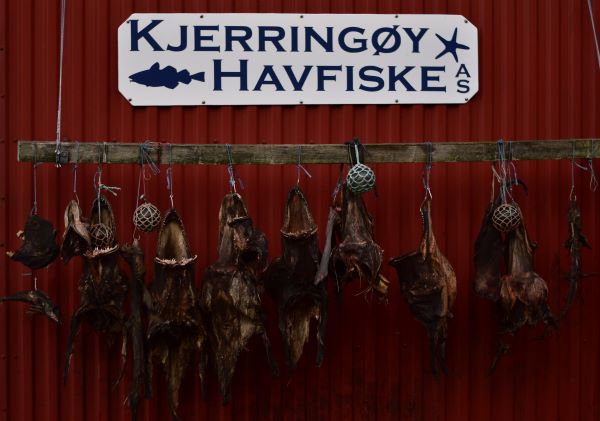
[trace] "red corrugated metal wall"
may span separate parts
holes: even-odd
[[[63,137],[83,141],[156,141],[181,143],[339,143],[358,135],[366,143],[377,142],[600,137],[600,74],[595,56],[586,0],[365,0],[355,1],[311,0],[170,0],[68,0],[65,47]],[[448,343],[449,375],[435,382],[430,375],[426,335],[400,297],[396,277],[386,265],[384,272],[393,281],[387,306],[354,295],[359,286],[347,289],[341,306],[331,299],[327,355],[322,368],[314,368],[315,344],[312,338],[292,378],[271,379],[261,345],[255,341],[241,358],[234,379],[232,404],[222,407],[213,376],[210,385],[210,402],[202,402],[196,371],[191,369],[181,394],[180,419],[241,420],[269,419],[388,420],[600,420],[600,277],[585,278],[574,307],[558,331],[543,341],[533,340],[538,332],[526,329],[517,335],[514,348],[492,377],[485,374],[494,354],[495,313],[492,304],[472,294],[472,247],[489,194],[489,163],[435,165],[432,176],[434,222],[439,242],[458,275],[458,297]],[[132,108],[117,91],[117,26],[133,12],[451,13],[464,15],[480,29],[480,92],[468,104],[457,106],[345,106]],[[45,319],[26,316],[24,305],[0,305],[0,420],[125,420],[130,416],[123,404],[130,378],[111,391],[118,367],[118,345],[110,351],[105,341],[87,328],[80,333],[67,386],[63,387],[61,377],[68,324],[57,327]],[[0,245],[3,250],[19,247],[14,233],[21,228],[32,205],[31,165],[16,163],[16,139],[53,139],[56,126],[60,5],[59,0],[0,0]],[[536,270],[549,282],[551,307],[558,311],[565,297],[568,257],[562,245],[567,235],[566,216],[569,188],[568,162],[518,162],[517,171],[530,187],[529,197],[519,197],[532,238],[537,241]],[[376,165],[380,198],[367,197],[376,222],[376,238],[385,250],[386,259],[416,248],[421,229],[418,207],[422,197],[419,165]],[[193,250],[199,255],[197,277],[216,258],[217,208],[228,188],[225,167],[180,166],[175,169],[175,200],[185,222]],[[272,257],[279,255],[279,229],[287,189],[295,182],[295,169],[284,166],[239,166],[246,189],[242,192],[255,222],[269,237]],[[40,212],[62,230],[62,213],[71,195],[71,168],[43,165],[39,177]],[[82,265],[75,261],[66,266],[59,262],[39,272],[39,286],[56,299],[67,321],[79,302],[77,281]],[[130,242],[137,176],[134,165],[105,167],[105,182],[123,189],[113,201],[121,240]],[[600,194],[588,191],[588,175],[579,171],[576,177],[585,231],[595,250],[584,252],[584,269],[600,273]],[[337,175],[336,166],[308,166],[314,178],[302,182],[318,224],[324,232],[330,194]],[[1,295],[33,286],[22,267],[3,257],[0,273]],[[141,420],[167,419],[168,412],[162,374],[155,370],[155,398],[143,405]],[[265,297],[269,333],[282,367],[283,361],[274,305]],[[92,199],[92,165],[79,172],[79,197],[86,208]],[[149,197],[164,210],[169,205],[162,176],[149,182]],[[148,262],[154,253],[156,235],[143,238]],[[600,23],[600,4],[595,2],[596,23]]]

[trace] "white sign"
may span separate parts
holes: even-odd
[[[276,104],[400,104],[466,103],[479,90],[477,28],[462,16],[452,15],[314,14],[134,14],[118,28],[118,71],[119,91],[134,105],[243,105]]]

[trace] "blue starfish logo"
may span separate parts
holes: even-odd
[[[455,28],[452,38],[448,41],[436,33],[437,38],[444,44],[444,50],[438,54],[435,58],[438,59],[449,53],[452,54],[456,62],[458,62],[457,49],[469,50],[471,48],[463,44],[457,43],[457,28]]]

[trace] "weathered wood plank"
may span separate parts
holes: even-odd
[[[304,144],[300,145],[280,144],[256,144],[254,145],[231,145],[233,162],[237,164],[296,164],[298,155],[298,149],[301,148],[302,163],[310,164],[326,164],[348,162],[347,146],[339,144]],[[507,158],[511,150],[513,160],[545,160],[570,159],[573,155],[577,158],[600,158],[600,139],[575,139],[569,140],[522,141],[505,143]],[[498,142],[446,142],[433,144],[432,162],[460,162],[493,161],[498,159]],[[138,163],[140,158],[140,144],[107,142],[103,143],[81,142],[79,146],[79,163],[97,163],[100,159],[107,163]],[[401,144],[366,144],[367,156],[366,161],[370,163],[398,163],[425,162],[427,147],[425,143],[403,143]],[[178,144],[172,146],[172,163],[177,164],[228,164],[226,145],[220,144]],[[29,141],[23,140],[18,143],[18,162],[34,162],[34,148],[36,148],[37,162],[55,162],[55,144],[51,141]],[[61,146],[64,162],[73,163],[77,160],[76,142],[63,142]],[[168,146],[163,144],[150,154],[154,161],[164,164],[169,162]]]

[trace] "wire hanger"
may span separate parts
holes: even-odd
[[[297,170],[297,176],[296,187],[299,187],[301,171],[303,171],[308,178],[312,178],[312,176],[309,172],[301,163],[301,155],[302,157],[301,145],[298,145],[298,149]]]
[[[232,148],[230,144],[225,144],[228,160],[228,170],[230,189],[233,193],[237,193],[236,184],[236,178],[239,183],[241,188],[244,189],[244,186],[242,181],[236,173],[233,163]]]
[[[425,194],[423,202],[428,200],[432,200],[432,193],[430,187],[430,175],[432,167],[432,153],[433,155],[432,146],[431,142],[425,142],[426,150],[426,163],[422,170],[422,181],[424,189]]]

